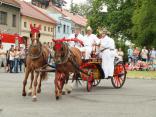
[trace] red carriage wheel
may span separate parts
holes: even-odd
[[[116,64],[114,70],[114,75],[112,79],[111,77],[111,81],[114,88],[121,88],[125,82],[126,78],[126,73],[127,73],[124,65],[123,62],[120,62]]]
[[[101,79],[95,79],[93,82],[93,86],[95,87],[96,86],[100,83]]]

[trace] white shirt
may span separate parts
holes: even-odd
[[[78,39],[83,42],[84,38],[83,35],[79,34],[78,33],[77,37],[75,37],[75,32],[73,35],[72,33],[69,37],[69,39],[73,39],[77,38]],[[81,44],[78,42],[71,41],[70,43],[69,41],[69,45],[72,47],[81,47]]]
[[[106,48],[111,49],[115,49],[115,44],[114,40],[106,35],[102,40],[101,38],[101,47],[99,48],[103,49]]]
[[[148,50],[144,49],[142,49],[141,56],[142,54],[142,58],[147,58]]]
[[[90,35],[85,35],[84,37],[84,41],[83,41],[85,46],[90,46],[91,48],[93,44],[98,44],[99,40],[96,35],[92,34]]]
[[[9,60],[14,60],[14,52],[10,51],[10,55]]]

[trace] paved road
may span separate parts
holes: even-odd
[[[21,96],[23,73],[16,74],[12,73],[13,74],[7,73],[0,73],[0,117],[156,117],[156,80],[151,80],[131,79],[127,79],[126,83],[122,89],[113,89],[111,84],[109,80],[103,80],[99,86],[95,88],[89,94],[84,88],[80,87],[73,90],[72,94],[63,96],[61,100],[57,101],[55,100],[54,91],[54,87],[52,74],[50,79],[44,82],[43,81],[42,92],[38,97],[40,99],[36,102],[32,102],[31,97],[26,97],[24,98]]]

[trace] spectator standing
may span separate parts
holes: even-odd
[[[155,48],[152,48],[151,52],[150,50],[150,64],[154,65],[153,64],[154,59],[156,59],[156,52]]]
[[[14,67],[14,56],[15,58],[14,48],[11,48],[9,54],[9,59],[10,69],[10,73],[13,73],[13,71],[12,71]]]
[[[133,50],[131,46],[130,45],[128,51],[127,49],[128,57],[128,62],[131,63],[133,58]]]
[[[26,57],[25,51],[23,47],[21,47],[19,53],[20,51],[20,55],[19,64],[20,72],[22,72],[22,68],[25,61],[25,57]]]
[[[0,69],[3,62],[4,70],[6,73],[6,52],[3,47],[3,45],[0,45]]]
[[[139,47],[135,47],[134,51],[133,52],[133,61],[136,66],[136,64],[139,58],[139,54],[140,52],[138,48]]]
[[[20,54],[19,47],[17,46],[15,47],[14,56],[14,72],[17,73],[18,73],[19,64],[20,58]]]
[[[145,46],[144,47],[141,52],[141,57],[142,61],[147,62],[148,60],[148,51]]]
[[[120,61],[124,61],[123,60],[124,53],[121,48],[119,48],[118,52],[118,56]]]

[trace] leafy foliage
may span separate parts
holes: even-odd
[[[155,46],[156,48],[156,11],[155,13],[156,9],[156,1],[154,0],[140,0],[136,1],[135,11],[134,12],[132,20],[134,25],[132,29],[134,40],[136,44],[137,42],[137,44],[142,46],[146,46],[150,47],[151,46]]]

